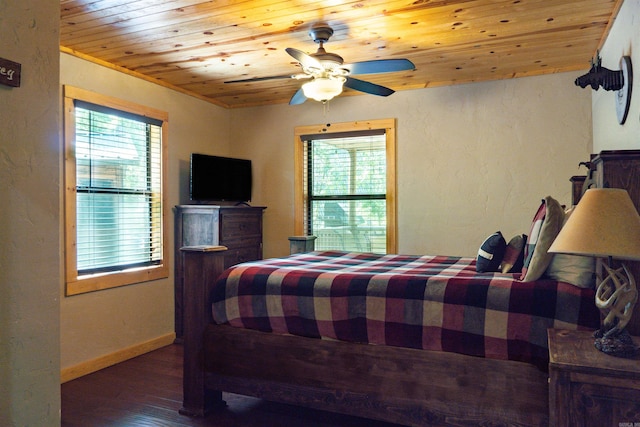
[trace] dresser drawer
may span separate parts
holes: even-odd
[[[239,263],[261,259],[262,255],[261,247],[255,246],[250,247],[231,248],[226,252],[225,257],[225,269]]]
[[[261,247],[262,243],[261,236],[247,236],[237,235],[232,238],[226,239],[220,241],[220,245],[225,246],[229,249],[235,249],[243,247]]]
[[[220,239],[221,243],[233,239],[243,236],[247,236],[252,235],[261,236],[262,232],[262,220],[261,215],[249,214],[228,214],[222,213],[220,221]]]

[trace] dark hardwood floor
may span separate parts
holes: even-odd
[[[395,425],[275,403],[253,398],[224,393],[227,407],[205,418],[194,419],[178,414],[182,398],[182,346],[171,345],[69,382],[62,385],[62,427],[140,426],[186,426],[251,427],[301,426],[318,427],[391,427]]]

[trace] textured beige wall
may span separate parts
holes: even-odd
[[[64,285],[60,286],[61,310],[61,368],[67,368],[174,332],[173,241],[173,210],[168,219],[171,268],[170,278],[141,284],[137,284],[70,297],[64,297]],[[171,207],[188,201],[188,173],[190,153],[194,151],[225,155],[229,155],[229,118],[230,112],[214,105],[180,93],[80,59],[66,54],[61,54],[61,83],[115,97],[166,111],[169,115],[168,178],[169,193],[168,200]]]
[[[59,426],[60,397],[59,378],[59,289],[61,277],[60,260],[60,146],[58,136],[60,107],[58,92],[59,66],[58,40],[59,18],[59,2],[31,0],[11,1],[0,0],[0,57],[22,64],[21,85],[15,88],[0,85],[0,247],[0,426]]]
[[[288,253],[287,237],[293,233],[293,130],[294,126],[384,118],[397,118],[399,252],[474,256],[483,238],[500,229],[507,239],[516,234],[528,232],[530,222],[542,198],[551,195],[564,203],[570,203],[570,177],[585,171],[578,168],[578,163],[588,159],[592,149],[590,94],[574,86],[575,72],[552,75],[403,92],[398,92],[387,98],[371,96],[343,97],[331,101],[326,115],[321,104],[311,101],[299,106],[258,107],[233,111],[232,139],[241,142],[234,152],[255,159],[254,180],[256,184],[254,203],[268,205],[265,215],[265,256],[278,256]]]
[[[640,18],[640,0],[626,0],[623,4],[612,27],[606,42],[601,50],[602,66],[614,70],[620,70],[619,60],[623,55],[631,57],[634,75],[630,109],[624,126],[619,124],[616,113],[616,102],[617,92],[602,90],[594,91],[590,88],[582,90],[592,93],[594,151],[599,152],[603,150],[624,149],[640,149],[640,31],[638,31],[638,22]],[[587,65],[585,72],[589,70]]]

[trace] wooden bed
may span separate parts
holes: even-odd
[[[207,252],[197,248],[184,248],[184,260],[186,316],[184,325],[185,387],[183,414],[202,416],[222,402],[220,390],[409,425],[474,424],[493,419],[520,425],[544,425],[548,423],[547,390],[547,374],[536,367],[517,362],[506,362],[447,353],[321,340],[311,338],[277,335],[210,323],[211,306],[201,302],[210,300],[209,294],[215,280],[222,272],[223,252]]]
[[[212,320],[211,294],[218,277],[223,274],[224,252],[218,248],[182,247],[184,274],[184,399],[180,413],[191,416],[205,416],[223,403],[222,391],[259,397],[270,400],[413,426],[472,425],[544,426],[549,424],[548,375],[545,369],[530,363],[513,360],[501,360],[441,351],[346,342],[272,333],[214,324]]]

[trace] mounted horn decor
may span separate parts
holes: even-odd
[[[608,91],[617,91],[616,104],[617,119],[620,124],[624,124],[626,120],[630,106],[632,86],[632,66],[630,56],[623,56],[620,60],[620,70],[614,71],[601,66],[601,57],[598,55],[596,60],[592,62],[591,68],[587,74],[579,77],[575,80],[575,84],[583,88],[589,86],[596,91],[601,87]]]

